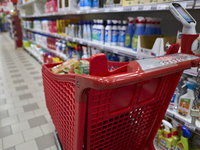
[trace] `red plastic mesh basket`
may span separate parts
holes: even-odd
[[[106,56],[99,54],[91,57],[90,62],[90,75],[71,74],[63,75],[55,74],[49,69],[58,64],[45,64],[42,69],[43,77],[44,89],[47,107],[54,123],[60,141],[64,150],[79,150],[83,149],[92,150],[104,150],[108,149],[115,150],[133,150],[154,149],[153,144],[153,140],[162,120],[175,89],[177,85],[183,70],[191,67],[191,61],[183,62],[168,68],[165,67],[158,70],[154,70],[146,72],[142,71],[138,63],[134,61],[128,64],[124,63],[107,62]],[[108,68],[112,68],[113,71],[108,71]]]

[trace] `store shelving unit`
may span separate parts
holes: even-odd
[[[196,133],[200,135],[200,122],[198,119],[196,122],[196,126],[191,125],[191,118],[186,118],[182,116],[175,111],[170,110],[168,109],[166,113],[166,117],[171,118],[169,119],[175,120],[179,123],[186,126],[187,128]]]
[[[53,54],[54,54],[59,57],[63,60],[65,61],[69,58],[68,57],[59,53],[55,50],[50,49],[47,47],[41,44],[29,39],[26,39],[33,43],[35,43],[35,44],[40,46],[42,48]]]
[[[75,38],[66,36],[64,36],[54,33],[46,32],[39,30],[30,29],[24,28],[27,30],[34,32],[43,34],[51,36],[73,42],[89,46],[102,50],[104,50],[112,53],[119,54],[121,55],[131,57],[129,56],[136,57],[138,59],[148,58],[145,56],[137,54],[137,52],[134,52],[131,48],[127,48],[119,46],[110,46],[102,44],[96,43],[91,41],[87,41],[79,38]]]
[[[163,3],[161,4],[150,4],[138,5],[122,7],[115,7],[101,8],[85,10],[71,10],[63,12],[51,13],[38,15],[34,15],[20,16],[23,18],[32,18],[49,17],[55,16],[72,15],[91,14],[104,13],[114,13],[121,12],[119,13],[127,12],[144,11],[154,11],[169,10],[169,4],[171,3]],[[181,1],[183,2],[178,2],[184,7],[188,9],[192,9],[193,7],[194,1]]]
[[[43,60],[41,58],[40,56],[39,58],[35,51],[31,50],[31,47],[24,47],[25,50],[31,55],[41,64],[43,64]]]

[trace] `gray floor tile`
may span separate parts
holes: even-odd
[[[35,80],[42,79],[42,77],[41,76],[37,76],[32,78]]]
[[[43,86],[43,82],[41,82],[37,84],[40,86]]]
[[[8,126],[0,128],[0,138],[2,138],[8,136],[12,134],[11,126]]]
[[[7,65],[14,65],[13,61],[12,63],[7,63]]]
[[[34,110],[39,109],[39,107],[37,103],[32,103],[34,104],[31,104],[23,106],[24,112],[33,111]]]
[[[23,66],[32,66],[32,64],[26,64]]]
[[[38,74],[40,72],[36,71],[34,71],[30,72],[31,75]]]
[[[16,87],[16,91],[20,91],[23,90],[28,89],[28,86],[25,85],[25,86]]]
[[[19,95],[19,99],[21,100],[30,99],[28,98],[33,98],[33,95],[31,93],[27,93],[29,94]]]
[[[23,59],[22,63],[26,63],[30,61],[24,60]]]
[[[0,119],[5,118],[9,116],[7,110],[3,111],[0,111]]]
[[[24,79],[17,79],[19,80],[14,80],[13,83],[15,84],[19,83],[24,82]]]
[[[36,142],[38,146],[39,150],[43,150],[44,149],[52,146],[55,145],[55,141],[53,133],[49,133],[51,134],[48,134],[44,136],[37,138],[36,137]]]
[[[6,100],[4,99],[0,99],[0,105],[6,104]]]
[[[12,148],[4,149],[7,150],[15,150],[15,147],[10,147]]]
[[[4,93],[4,91],[2,90],[0,90],[0,95]]]
[[[16,68],[16,66],[9,66],[8,69],[12,69]]]
[[[11,75],[11,78],[21,77],[23,75],[19,74],[14,74],[16,75]]]
[[[11,73],[19,72],[20,71],[16,69],[14,70],[8,71]]]
[[[27,68],[27,70],[31,70],[36,69],[34,67],[31,67]]]
[[[33,128],[37,126],[39,126],[47,123],[47,121],[45,117],[44,116],[41,116],[31,119],[28,120],[30,127]]]

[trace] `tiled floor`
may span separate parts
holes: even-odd
[[[42,80],[41,71],[41,65],[33,58],[27,53],[23,50],[18,50],[14,49],[14,43],[8,35],[7,33],[1,33],[0,36],[0,150],[56,150],[55,142],[53,136],[54,126],[47,110],[44,97]]]

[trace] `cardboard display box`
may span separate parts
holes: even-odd
[[[138,39],[137,49],[137,53],[147,57],[150,57],[161,56],[165,54],[166,54],[165,46],[168,41],[171,45],[172,44],[176,43],[176,36],[171,36],[155,35],[145,35],[143,36],[139,36]]]

